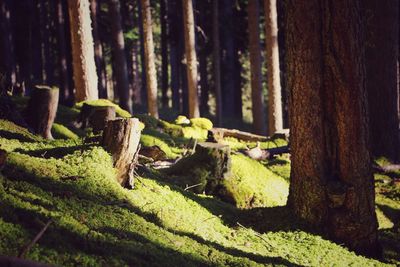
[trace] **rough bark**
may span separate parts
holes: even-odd
[[[93,132],[97,133],[104,129],[108,121],[115,119],[116,116],[115,107],[111,106],[94,106],[84,103],[81,109],[81,111],[78,117],[78,122],[82,124],[81,128],[85,128],[89,126],[93,128]]]
[[[186,64],[186,68],[188,87],[188,96],[189,118],[196,118],[200,116],[199,109],[198,97],[197,86],[197,61],[195,43],[194,21],[193,10],[193,5],[192,0],[183,0],[183,21],[184,25],[185,45]]]
[[[51,132],[51,130],[56,114],[58,106],[59,92],[58,88],[51,88],[47,86],[36,86],[33,91],[26,110],[25,113],[26,121],[28,125],[33,131],[35,133],[47,139],[53,139]]]
[[[278,21],[276,0],[264,0],[265,20],[266,18],[265,31],[266,41],[267,69],[268,91],[268,134],[271,135],[282,130],[283,128],[282,99],[281,92],[280,71],[279,56],[278,33]]]
[[[314,0],[303,1],[301,6],[297,1],[287,0],[286,40],[290,95],[291,174],[291,183],[288,203],[296,215],[313,225],[322,229],[331,239],[344,244],[353,250],[366,255],[377,255],[378,250],[377,229],[377,221],[375,211],[374,187],[369,150],[367,102],[365,78],[363,15],[360,1],[348,0],[344,1]]]
[[[213,1],[213,58],[213,64],[214,84],[214,88],[216,100],[216,123],[219,127],[222,122],[222,103],[221,80],[221,76],[220,53],[220,48],[219,17],[219,10],[218,1]]]
[[[68,0],[72,48],[73,62],[73,71],[74,83],[76,91],[75,96],[75,101],[93,100],[98,99],[98,81],[94,57],[94,50],[93,39],[91,29],[91,23],[89,5],[89,0]]]
[[[252,116],[253,118],[253,128],[254,132],[260,134],[264,134],[265,130],[264,107],[262,84],[262,73],[261,69],[262,59],[261,57],[259,19],[259,1],[248,1],[248,23],[249,41],[250,61],[251,83]]]
[[[130,118],[126,119],[117,119],[108,121],[103,133],[103,145],[108,152],[112,155],[114,167],[117,169],[116,181],[124,187],[133,187],[133,172],[137,161],[139,141],[140,141],[140,123],[138,119],[134,118]]]
[[[121,21],[121,17],[120,6],[119,0],[109,0],[109,10],[111,25],[112,44],[113,66],[113,72],[115,76],[115,80],[119,99],[119,103],[122,108],[132,113],[132,104],[129,87],[127,68],[127,64],[125,54],[125,44],[122,27]]]
[[[141,0],[142,22],[143,27],[144,45],[144,60],[146,68],[145,72],[146,72],[147,99],[148,110],[151,115],[158,118],[157,93],[157,81],[155,63],[154,47],[153,38],[152,27],[151,8],[149,0]]]
[[[397,62],[399,54],[399,42],[398,38],[399,24],[399,9],[394,7],[395,0],[382,1],[374,0],[365,1],[367,22],[366,62],[367,78],[368,99],[370,119],[370,142],[373,155],[378,157],[383,156],[388,158],[393,161],[400,161],[400,133],[399,128],[398,105]]]

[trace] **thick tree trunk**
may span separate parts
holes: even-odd
[[[195,43],[194,21],[193,10],[193,5],[192,0],[183,0],[183,20],[184,26],[185,44],[186,66],[187,77],[188,85],[188,93],[189,115],[190,118],[195,118],[200,116],[199,109],[198,97],[197,86],[197,61]]]
[[[399,127],[398,106],[397,61],[399,54],[399,9],[394,7],[395,0],[380,1],[376,0],[365,0],[367,16],[367,40],[366,59],[367,81],[370,121],[370,138],[371,149],[374,156],[383,156],[388,158],[393,161],[400,161],[400,134]]]
[[[262,63],[260,43],[259,15],[259,1],[248,1],[248,23],[249,41],[250,61],[251,83],[252,114],[253,120],[253,129],[256,133],[260,134],[264,134],[265,132],[264,106],[262,84],[262,78],[261,65]]]
[[[222,122],[222,102],[221,81],[220,50],[220,44],[219,21],[219,10],[218,1],[213,1],[213,63],[214,83],[214,87],[216,102],[216,123],[219,127]]]
[[[123,187],[133,187],[133,174],[134,168],[137,162],[138,149],[140,138],[140,123],[138,119],[134,118],[130,118],[128,119],[117,119],[108,121],[103,133],[103,145],[108,152],[112,155],[114,167],[117,169],[117,174],[116,179]]]
[[[152,27],[151,8],[149,0],[141,0],[142,16],[142,20],[144,41],[144,45],[145,55],[144,55],[146,70],[147,99],[148,110],[151,115],[158,118],[157,93],[157,81],[155,63],[154,49]]]
[[[76,91],[75,98],[76,101],[93,100],[98,99],[98,81],[94,57],[94,50],[93,39],[91,29],[91,23],[89,5],[89,0],[68,0],[72,46],[73,64],[74,83]]]
[[[290,120],[291,156],[292,165],[289,204],[298,216],[313,225],[321,228],[334,240],[344,244],[359,253],[376,256],[378,251],[377,222],[375,211],[374,187],[369,150],[367,100],[365,81],[363,14],[360,1],[348,0],[344,1],[314,0],[303,1],[301,6],[295,0],[288,0],[287,4],[286,45],[287,49],[290,96]]]
[[[271,135],[282,130],[283,128],[282,99],[281,92],[280,71],[279,56],[278,33],[278,22],[276,0],[264,0],[264,6],[266,23],[265,25],[266,47],[267,63],[268,97],[268,134]]]
[[[108,98],[107,91],[107,79],[105,69],[105,63],[103,55],[103,48],[102,43],[100,39],[100,36],[98,24],[98,15],[99,7],[98,0],[90,0],[90,6],[92,25],[93,29],[92,29],[94,44],[95,60],[98,79],[98,89],[100,98]]]
[[[168,22],[167,13],[167,5],[166,0],[161,0],[160,3],[160,13],[161,35],[161,57],[162,61],[161,72],[161,79],[162,101],[162,106],[164,107],[168,107],[168,88],[169,86],[168,81],[169,83],[168,74],[168,44],[167,39],[168,33],[167,24],[168,26],[167,20]]]
[[[125,44],[122,27],[121,20],[120,5],[119,0],[109,0],[109,10],[111,25],[112,45],[113,65],[117,90],[119,99],[119,103],[122,108],[132,113],[132,103],[130,95],[128,77],[127,68],[127,64],[125,56]]]
[[[32,93],[29,103],[25,112],[26,121],[28,125],[33,131],[35,133],[47,139],[53,139],[51,132],[51,129],[57,112],[59,95],[59,90],[55,88],[51,88],[47,86],[36,86]]]

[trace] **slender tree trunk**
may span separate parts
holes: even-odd
[[[278,22],[276,0],[264,0],[265,18],[266,22],[265,27],[266,44],[267,66],[268,94],[268,133],[270,136],[283,129],[282,99],[281,92],[280,71],[279,56],[278,33]]]
[[[2,64],[3,66],[1,71],[1,75],[5,75],[5,85],[0,84],[0,87],[4,86],[3,90],[11,89],[15,86],[16,82],[16,66],[14,54],[14,44],[12,31],[11,26],[11,0],[4,0],[0,2],[1,12],[0,21],[1,19],[1,31],[2,39],[1,48]]]
[[[157,93],[157,81],[155,63],[154,49],[152,27],[151,8],[149,0],[141,0],[142,14],[143,33],[144,39],[145,60],[146,72],[147,94],[147,100],[148,110],[151,115],[158,118]]]
[[[290,96],[291,178],[289,204],[298,216],[313,225],[321,228],[333,239],[362,254],[376,256],[378,251],[377,228],[377,221],[375,212],[374,187],[369,151],[367,97],[365,82],[365,75],[363,15],[360,1],[348,0],[343,1],[313,0],[303,1],[301,6],[294,0],[287,0],[287,50]]]
[[[367,84],[369,103],[370,125],[371,149],[374,156],[383,156],[388,158],[393,161],[400,161],[400,133],[399,128],[398,105],[397,62],[399,51],[399,38],[398,34],[399,30],[399,9],[394,7],[395,0],[380,1],[376,0],[365,1],[367,16],[367,43],[366,56]]]
[[[76,101],[92,100],[98,99],[98,81],[94,57],[94,50],[93,39],[91,29],[91,25],[89,4],[89,0],[68,0],[71,34],[73,61],[74,82],[76,91],[75,98]]]
[[[145,40],[144,31],[143,19],[143,15],[142,17],[143,11],[142,2],[138,0],[138,14],[139,24],[138,22],[139,27],[139,31],[140,41],[139,40],[140,47],[140,51],[141,71],[141,102],[146,104],[146,106],[148,102],[147,97],[148,99],[147,92],[147,79],[146,75],[147,71],[146,71],[145,50],[144,44]]]
[[[94,47],[95,57],[96,69],[98,78],[98,82],[99,98],[108,98],[107,91],[107,79],[105,69],[105,62],[103,56],[103,47],[100,38],[98,23],[97,19],[99,9],[99,5],[98,0],[91,0],[90,5],[92,24],[93,29],[92,30],[94,42]]]
[[[168,22],[167,13],[167,7],[166,0],[161,0],[160,3],[160,13],[161,35],[161,55],[162,59],[161,74],[161,79],[162,101],[162,106],[164,107],[168,107],[168,88],[169,86],[168,81],[169,83],[168,74],[168,44],[167,39],[168,33],[167,24],[168,26],[167,20]]]
[[[198,99],[197,84],[197,63],[195,43],[194,20],[193,11],[193,7],[192,0],[183,0],[183,11],[184,25],[185,43],[186,65],[188,88],[189,115],[190,118],[195,118],[200,116],[199,109]]]
[[[179,33],[179,25],[181,25],[178,20],[179,14],[177,4],[178,0],[168,0],[167,5],[168,3],[168,9],[167,7],[168,13],[169,31],[168,33],[170,53],[171,82],[172,98],[172,107],[176,110],[181,111],[180,98],[180,85],[179,80],[180,82],[179,67],[180,63],[179,52],[179,39],[181,35]]]
[[[248,1],[248,23],[249,41],[250,61],[251,83],[252,112],[253,118],[253,127],[254,131],[258,134],[264,134],[265,132],[264,106],[262,84],[262,75],[261,68],[262,60],[261,55],[260,40],[259,17],[259,1]]]
[[[120,5],[119,0],[109,0],[109,9],[111,25],[112,45],[112,52],[114,64],[113,64],[115,76],[116,85],[119,99],[119,103],[122,108],[132,113],[132,104],[130,95],[128,77],[127,68],[127,64],[125,56],[125,45],[122,27],[121,20]]]
[[[216,121],[218,126],[220,126],[222,122],[222,104],[221,85],[221,81],[220,50],[220,45],[219,22],[219,10],[218,1],[214,0],[213,3],[213,60],[214,86],[216,101]]]

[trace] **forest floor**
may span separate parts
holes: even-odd
[[[50,225],[41,238],[24,256],[28,259],[58,266],[248,266],[264,265],[285,266],[380,266],[400,264],[400,185],[394,182],[393,177],[399,178],[399,172],[386,175],[376,174],[376,207],[380,228],[379,232],[384,254],[380,261],[359,256],[343,247],[327,240],[295,218],[285,206],[289,185],[290,162],[288,156],[281,156],[269,161],[258,162],[237,152],[240,148],[252,147],[257,144],[242,142],[229,137],[224,140],[232,149],[232,180],[236,186],[230,190],[233,197],[229,204],[218,197],[195,193],[187,188],[195,184],[190,175],[185,177],[169,176],[153,167],[151,163],[142,164],[135,179],[135,188],[130,190],[123,188],[116,182],[111,157],[93,138],[82,137],[87,133],[72,127],[71,123],[79,113],[79,106],[72,108],[60,106],[53,132],[58,139],[51,141],[45,140],[6,120],[0,120],[0,149],[7,151],[7,160],[0,173],[0,255],[17,256],[23,249],[50,220]],[[210,126],[207,120],[195,120],[185,127],[178,121],[168,123],[143,115],[138,115],[145,126],[141,139],[142,147],[158,146],[162,151],[162,160],[173,159],[188,154],[194,145],[194,139],[204,139]],[[260,143],[263,148],[285,145],[285,140],[275,139]],[[119,115],[128,116],[124,111],[119,110]],[[24,100],[19,99],[20,109],[24,104]],[[382,158],[378,164],[387,164]]]

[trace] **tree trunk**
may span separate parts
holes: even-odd
[[[248,23],[249,41],[250,61],[251,83],[252,114],[253,118],[253,129],[256,133],[260,134],[264,134],[265,132],[264,106],[262,84],[262,78],[261,67],[262,61],[261,54],[260,41],[259,18],[259,1],[248,1]]]
[[[1,75],[5,75],[4,84],[0,84],[0,89],[7,90],[12,89],[16,84],[16,66],[14,54],[14,44],[12,31],[11,26],[11,13],[10,15],[11,7],[11,0],[4,0],[0,2],[1,14],[0,18],[1,22],[0,24],[1,30],[2,39],[1,46],[1,55],[2,61],[0,65],[1,69],[0,68]]]
[[[360,1],[344,1],[312,0],[304,1],[299,6],[295,0],[287,0],[287,13],[286,34],[290,96],[290,119],[291,159],[292,163],[290,192],[288,201],[295,214],[316,227],[320,227],[333,239],[362,254],[376,256],[378,251],[377,228],[377,221],[375,212],[374,187],[369,150],[367,100],[365,84],[365,77],[363,15]]]
[[[75,98],[76,101],[93,100],[98,99],[98,81],[94,57],[94,50],[93,39],[91,29],[91,23],[89,5],[89,0],[68,0],[70,23],[73,61],[73,66],[74,82],[76,91]]]
[[[179,34],[180,30],[181,23],[178,21],[180,17],[179,15],[177,2],[180,2],[180,0],[168,0],[168,9],[169,35],[170,60],[171,78],[172,102],[172,106],[175,110],[179,111],[181,110],[180,99],[180,73],[179,68],[180,64],[179,42],[181,35]]]
[[[282,130],[283,126],[282,103],[280,75],[279,53],[278,36],[278,22],[276,0],[264,0],[265,17],[266,21],[265,28],[266,44],[267,66],[268,94],[268,134],[271,135]]]
[[[198,99],[197,84],[197,60],[196,56],[194,24],[193,7],[192,0],[183,0],[183,20],[184,26],[185,44],[186,66],[187,77],[188,85],[188,93],[189,115],[190,118],[196,118],[200,116],[199,109]]]
[[[91,126],[93,130],[93,132],[97,133],[101,131],[105,128],[107,121],[115,119],[116,116],[115,107],[111,106],[94,106],[84,103],[82,107],[78,118],[78,122],[82,123],[81,129]]]
[[[214,88],[216,100],[216,123],[219,127],[222,122],[222,106],[221,83],[221,77],[220,54],[220,45],[219,22],[219,10],[218,1],[214,0],[213,3],[213,62],[214,84]]]
[[[116,85],[119,99],[119,103],[122,108],[132,113],[132,104],[130,95],[128,78],[126,58],[125,55],[125,44],[122,27],[121,20],[120,5],[119,0],[109,0],[109,11],[111,24],[112,46],[113,63]]]
[[[51,88],[47,86],[36,86],[33,91],[25,113],[26,117],[26,121],[28,125],[33,131],[35,133],[47,139],[53,139],[51,132],[51,129],[57,112],[59,95],[59,90],[55,88]]]
[[[154,46],[153,41],[152,24],[151,11],[150,0],[141,0],[142,16],[142,21],[143,29],[145,57],[146,74],[147,96],[147,100],[148,110],[151,115],[158,118],[157,93],[157,81],[155,63]]]
[[[397,67],[397,61],[399,53],[399,35],[399,10],[392,5],[397,1],[390,0],[386,1],[369,0],[365,2],[367,15],[367,37],[366,58],[367,84],[369,105],[370,123],[370,142],[373,155],[377,157],[382,156],[386,157],[393,161],[400,161],[400,138],[398,108]]]
[[[168,107],[168,88],[169,86],[168,81],[169,83],[168,74],[168,44],[167,39],[168,33],[167,24],[168,26],[167,20],[168,22],[167,13],[167,5],[166,0],[161,0],[160,3],[160,13],[161,35],[161,57],[162,61],[161,72],[161,79],[162,101],[162,106],[164,107]]]
[[[100,41],[100,36],[98,24],[98,13],[99,9],[98,0],[90,0],[90,9],[91,13],[92,25],[93,29],[92,30],[94,42],[94,46],[95,58],[96,68],[98,79],[98,89],[100,98],[108,98],[107,91],[107,80],[105,68],[105,63],[103,55],[103,48],[101,40]]]
[[[108,121],[103,133],[103,145],[108,152],[112,155],[114,167],[117,169],[117,174],[116,179],[118,183],[125,187],[133,187],[133,174],[134,168],[137,162],[138,149],[140,138],[140,123],[138,119],[134,118],[130,118],[126,119],[117,119]]]

